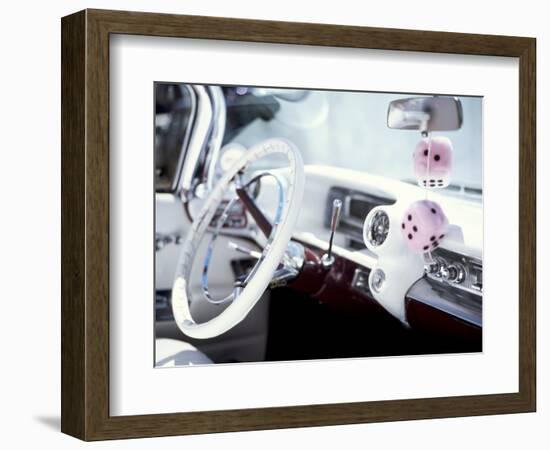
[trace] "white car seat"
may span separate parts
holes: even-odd
[[[156,352],[155,350],[155,367],[172,367],[186,365],[194,365],[213,364],[213,361],[207,356],[191,344],[180,340],[164,338],[160,338],[155,341]]]

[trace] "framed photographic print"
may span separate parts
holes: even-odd
[[[523,412],[535,411],[535,288],[536,274],[535,183],[535,39],[527,38],[97,10],[87,10],[62,18],[62,431],[85,440],[155,436]]]

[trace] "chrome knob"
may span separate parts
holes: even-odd
[[[447,269],[448,273],[447,280],[448,281],[452,283],[458,284],[462,283],[465,279],[466,275],[464,267],[460,264],[452,264],[454,265],[449,265]]]
[[[446,264],[445,262],[441,263],[440,261],[439,266],[439,270],[436,276],[440,277],[443,280],[450,283],[459,284],[465,280],[466,276],[466,272],[464,266],[458,263],[454,264]]]
[[[464,282],[467,276],[467,272],[465,266],[460,263],[456,262],[449,263],[444,257],[437,257],[433,258],[426,256],[424,263],[424,267],[425,273],[442,281],[455,284],[460,284]]]
[[[444,280],[448,282],[451,276],[451,273],[449,269],[446,265],[441,265],[439,269],[439,276]]]
[[[371,289],[376,293],[380,293],[382,290],[385,283],[386,278],[385,273],[383,270],[378,268],[372,273],[371,280]]]

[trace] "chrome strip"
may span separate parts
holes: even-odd
[[[205,179],[207,191],[211,191],[213,188],[216,167],[225,132],[226,122],[226,106],[225,99],[222,88],[218,86],[208,86],[211,95],[213,106],[213,127],[206,160],[206,179]]]
[[[444,280],[437,274],[431,273],[427,273],[428,278],[436,282],[441,283],[451,284],[453,287],[475,295],[482,295],[483,290],[482,286],[477,286],[473,284],[474,279],[480,274],[482,280],[483,267],[482,260],[474,256],[470,256],[456,251],[450,250],[444,247],[439,247],[431,254],[437,262],[443,261],[447,266],[452,265],[459,265],[463,266],[465,278],[461,283],[448,282]],[[444,240],[442,246],[447,245]]]
[[[424,277],[415,283],[407,292],[406,297],[444,312],[474,325],[482,327],[482,297],[468,292],[456,289],[454,286],[444,285],[428,278]]]
[[[235,296],[235,292],[233,292],[224,298],[217,300],[211,296],[208,287],[208,273],[215,243],[218,236],[229,215],[231,208],[236,201],[238,201],[238,197],[236,196],[230,201],[229,201],[223,212],[218,220],[217,226],[213,234],[205,256],[201,280],[201,286],[205,297],[211,304],[223,304],[234,300]]]
[[[191,99],[191,107],[190,120],[191,124],[187,126],[187,127],[178,158],[176,174],[172,181],[171,186],[171,190],[173,191],[177,189],[183,167],[183,162],[190,140],[191,135],[194,128],[195,120],[197,112],[197,98],[196,94],[192,88],[188,85],[180,85],[181,91],[187,90]]]
[[[182,173],[179,185],[180,189],[186,194],[192,189],[193,178],[201,153],[204,148],[208,135],[211,129],[211,125],[213,117],[213,111],[209,96],[205,88],[199,85],[192,85],[192,88],[195,92],[197,96],[197,110],[196,119],[193,128],[193,132],[189,141],[185,161],[182,167]]]

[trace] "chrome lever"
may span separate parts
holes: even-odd
[[[332,253],[333,242],[336,229],[338,225],[339,220],[342,206],[342,201],[339,199],[335,199],[333,202],[332,208],[330,228],[331,232],[329,241],[329,245],[327,253],[322,256],[321,261],[324,267],[328,268],[333,264],[335,259]]]
[[[228,241],[228,247],[231,249],[256,259],[260,259],[262,255],[261,252],[243,247],[232,241]]]

